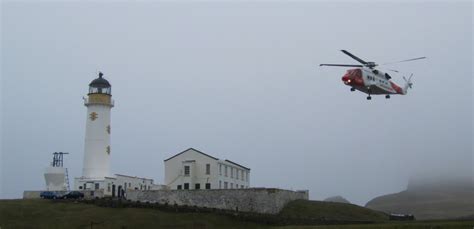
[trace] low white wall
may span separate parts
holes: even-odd
[[[44,191],[24,191],[23,194],[23,199],[39,199],[40,197],[40,193]]]
[[[80,191],[84,194],[84,198],[87,199],[100,198],[104,197],[104,194],[103,190],[94,190],[92,191]],[[23,199],[40,199],[40,193],[44,191],[24,191],[23,195]],[[57,193],[61,193],[61,195],[64,195],[69,192],[67,191],[56,191]]]
[[[204,190],[152,190],[148,191],[132,190],[127,192],[127,199],[134,201],[156,203],[174,205],[173,204],[221,209],[242,211],[243,212],[253,212],[271,214],[277,214],[288,202],[299,199],[308,199],[308,191],[293,191],[277,189],[254,188],[248,189],[226,189]]]

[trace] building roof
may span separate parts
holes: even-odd
[[[165,162],[184,153],[190,150],[192,150],[203,155],[211,158],[215,160],[219,160],[219,159],[204,153],[200,151],[193,148],[188,148],[190,149],[187,149],[169,158],[164,160]]]
[[[225,161],[240,167],[246,169],[246,170],[250,170],[250,168],[246,167],[232,161],[226,159]]]
[[[152,180],[152,181],[154,180],[149,178],[145,178],[134,176],[125,175],[119,174],[114,174],[117,176],[125,177],[134,178],[146,180]]]
[[[200,151],[193,148],[189,148],[169,158],[164,160],[165,162],[178,156],[190,150],[192,150],[203,155],[213,159],[215,160],[219,160],[218,158],[214,157]],[[232,161],[226,159],[224,161],[237,166],[247,170],[250,170],[250,168],[246,167]]]

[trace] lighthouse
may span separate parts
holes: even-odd
[[[162,189],[164,186],[154,184],[152,179],[134,176],[119,174],[112,174],[110,170],[111,148],[110,140],[111,134],[111,110],[114,105],[111,92],[111,84],[103,77],[103,73],[99,72],[99,76],[89,84],[89,93],[84,99],[84,104],[87,108],[86,119],[86,126],[84,148],[84,156],[82,176],[74,178],[74,190],[83,191],[86,198],[103,197],[116,197],[120,198],[124,197],[129,190],[145,190]]]
[[[111,110],[114,105],[111,92],[111,84],[103,77],[103,73],[99,72],[99,77],[93,80],[89,85],[89,92],[86,99],[84,97],[84,104],[87,108],[84,156],[82,177],[92,179],[103,179],[111,175],[110,172],[110,165],[111,149],[110,144],[111,124]]]

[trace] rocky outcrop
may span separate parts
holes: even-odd
[[[376,197],[367,203],[365,207],[389,213],[414,214],[417,219],[425,220],[426,219],[454,219],[471,215],[474,211],[474,186],[470,181],[464,182],[433,182],[417,184],[413,183],[409,184],[407,190],[397,193]]]

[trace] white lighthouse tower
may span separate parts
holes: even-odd
[[[110,124],[111,118],[111,109],[114,105],[111,93],[111,85],[107,80],[103,78],[103,74],[99,71],[99,77],[93,80],[89,85],[89,90],[88,97],[84,99],[84,104],[87,108],[86,127],[85,140],[83,170],[82,177],[90,179],[103,179],[111,175],[110,172],[110,156],[111,152],[110,143],[110,136],[111,128]]]
[[[93,80],[89,85],[89,92],[87,98],[84,98],[84,104],[87,108],[86,125],[83,169],[82,176],[74,178],[74,190],[83,191],[86,198],[97,197],[116,197],[121,198],[125,196],[128,190],[142,190],[161,189],[163,186],[153,184],[153,180],[147,178],[118,174],[112,174],[110,170],[111,149],[110,142],[110,138],[111,128],[110,124],[111,116],[111,109],[114,105],[111,93],[111,85],[107,80],[103,78],[103,74],[99,71],[99,77]]]

